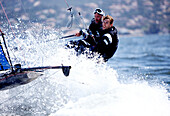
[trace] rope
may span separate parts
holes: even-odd
[[[67,1],[65,0],[65,2],[68,8],[69,8],[69,5]]]
[[[13,29],[11,24],[6,13],[4,8],[1,2],[0,0],[0,2],[1,6],[4,13],[6,17],[12,31],[14,35],[14,36],[16,40],[16,36]]]

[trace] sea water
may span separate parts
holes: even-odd
[[[46,30],[36,31],[28,30],[22,35],[18,36],[18,38],[14,40],[10,39],[10,35],[8,35],[8,45],[10,48],[10,53],[13,63],[21,63],[24,67],[41,66],[68,65],[72,66],[69,77],[63,75],[61,70],[49,70],[45,71],[44,75],[29,83],[9,90],[0,91],[0,116],[4,116],[8,115],[15,116],[170,116],[170,102],[169,98],[170,78],[170,35],[149,35],[130,37],[123,37],[119,36],[119,47],[116,53],[107,63],[99,62],[94,59],[89,59],[84,55],[76,56],[74,50],[70,50],[63,47],[68,40],[61,40],[57,39],[61,33],[55,30]]]

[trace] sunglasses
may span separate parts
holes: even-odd
[[[94,14],[99,13],[97,14],[104,15],[104,11],[103,13],[102,9],[97,8],[96,10],[95,8]]]
[[[97,12],[101,13],[103,11],[100,9],[96,9],[95,12]]]

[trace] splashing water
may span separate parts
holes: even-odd
[[[76,56],[74,50],[67,49],[63,48],[66,41],[57,39],[54,41],[48,41],[60,37],[61,35],[60,33],[54,30],[47,30],[42,28],[30,30],[31,29],[26,30],[24,34],[18,36],[18,40],[9,40],[8,45],[12,48],[11,44],[15,45],[15,50],[11,51],[15,54],[15,56],[12,55],[12,59],[14,63],[18,63],[18,60],[24,67],[33,66],[62,65],[71,65],[72,67],[69,77],[65,77],[60,70],[47,70],[43,76],[26,85],[24,85],[8,90],[0,91],[1,96],[0,99],[0,114],[5,115],[18,115],[41,116],[48,116],[46,115],[54,116],[90,116],[136,116],[169,116],[170,101],[168,99],[168,95],[165,86],[157,84],[150,85],[147,81],[141,80],[134,80],[129,83],[122,83],[117,80],[118,76],[115,70],[106,63],[98,63],[93,59],[89,59],[84,55]]]

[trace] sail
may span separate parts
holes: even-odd
[[[0,71],[3,70],[5,70],[10,69],[10,65],[6,57],[1,44],[0,42]]]

